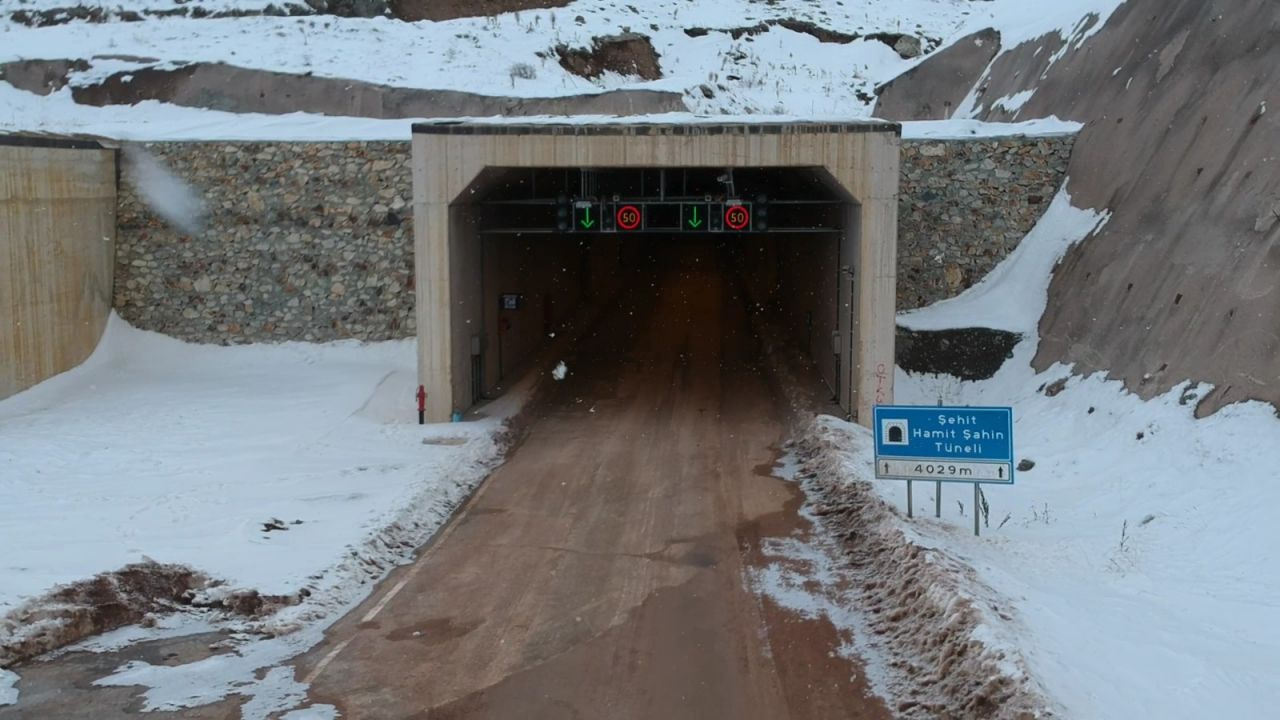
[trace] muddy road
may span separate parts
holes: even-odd
[[[759,346],[724,262],[708,244],[670,247],[567,359],[569,374],[535,405],[524,441],[416,564],[398,573],[298,664],[298,677],[312,680],[311,699],[336,705],[346,718],[887,718],[881,702],[868,698],[861,670],[835,653],[840,641],[830,623],[795,616],[747,589],[744,566],[754,561],[761,538],[803,532],[797,489],[771,474],[787,425],[787,412],[761,365]]]

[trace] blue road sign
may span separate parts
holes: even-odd
[[[1004,407],[875,406],[874,413],[875,452],[875,477],[882,479],[924,480],[977,483],[1012,484],[1014,476],[1013,453],[1012,408]]]

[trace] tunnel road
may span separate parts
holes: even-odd
[[[675,247],[648,282],[631,284],[620,303],[571,354],[568,375],[534,405],[524,440],[414,565],[393,574],[371,598],[331,629],[325,642],[298,661],[297,676],[311,682],[311,701],[336,705],[344,718],[762,718],[888,718],[882,702],[869,696],[860,668],[836,653],[841,640],[827,620],[802,618],[753,593],[744,579],[763,538],[806,531],[795,486],[770,475],[786,425],[785,408],[771,390],[741,301],[711,247]]]

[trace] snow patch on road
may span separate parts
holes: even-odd
[[[17,674],[11,671],[0,669],[0,706],[15,704],[19,696],[19,692],[16,686],[20,678]]]
[[[291,711],[281,716],[280,720],[336,720],[341,716],[334,705],[314,705],[304,708]]]

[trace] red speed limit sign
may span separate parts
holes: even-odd
[[[641,225],[642,217],[640,209],[634,205],[624,205],[619,207],[616,213],[616,221],[618,228],[629,231],[637,229]]]
[[[749,210],[746,206],[738,205],[726,207],[724,218],[726,227],[735,230],[744,230],[750,223],[750,214]]]

